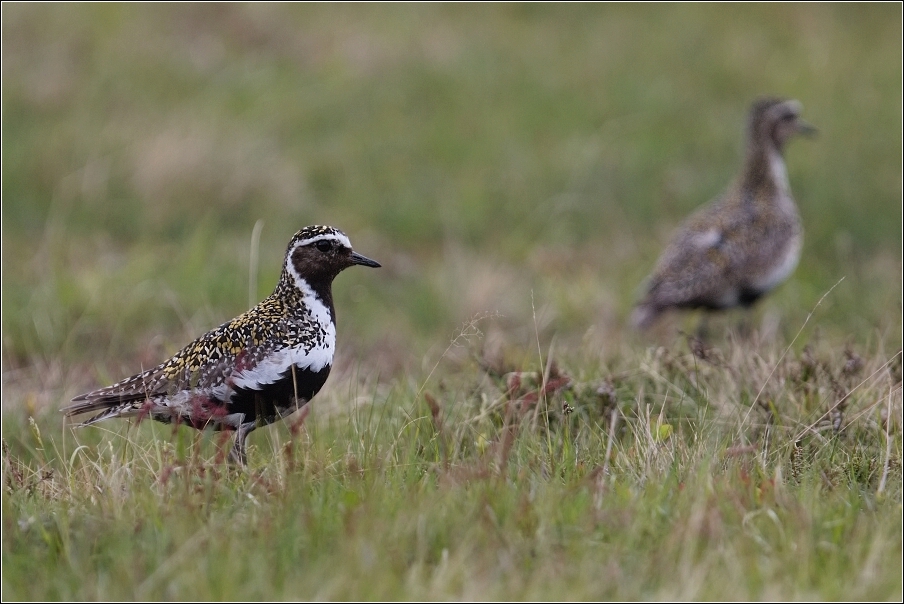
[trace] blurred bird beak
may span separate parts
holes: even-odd
[[[352,260],[352,263],[369,267],[381,267],[381,264],[360,254],[356,252],[352,252],[351,256]]]
[[[818,135],[818,129],[806,122],[798,119],[796,123],[797,132],[805,136],[811,137]]]

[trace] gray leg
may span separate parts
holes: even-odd
[[[242,423],[236,431],[234,443],[229,455],[230,462],[243,467],[247,465],[247,457],[245,447],[245,441],[247,437],[257,426],[257,422],[253,421],[252,422]]]

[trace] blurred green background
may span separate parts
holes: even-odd
[[[820,308],[812,328],[840,342],[901,344],[902,31],[900,5],[230,5],[3,4],[2,303],[4,406],[20,403],[22,391],[56,406],[81,390],[150,366],[272,291],[287,243],[297,228],[323,222],[347,232],[357,250],[384,263],[382,270],[353,269],[339,276],[334,287],[339,323],[339,363],[385,378],[420,368],[476,313],[498,313],[486,326],[491,344],[537,349],[536,340],[580,343],[606,356],[626,342],[640,347],[649,342],[623,327],[639,287],[672,229],[691,211],[723,190],[739,166],[746,113],[751,101],[764,93],[800,99],[820,138],[792,142],[786,152],[790,181],[805,224],[805,245],[797,273],[756,311],[791,340],[821,296],[844,277]],[[679,315],[654,337],[666,338],[694,319]],[[252,255],[252,231],[263,220],[258,258]]]

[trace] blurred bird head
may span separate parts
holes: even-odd
[[[751,144],[756,145],[770,145],[775,147],[778,151],[782,151],[786,141],[796,134],[802,134],[808,136],[816,135],[817,129],[800,118],[802,107],[800,102],[792,99],[786,100],[775,98],[761,98],[752,105],[750,112],[748,126],[748,137]]]

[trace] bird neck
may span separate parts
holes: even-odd
[[[332,279],[326,280],[321,279],[309,281],[305,279],[291,275],[284,269],[279,281],[271,297],[283,300],[290,308],[305,307],[310,307],[315,304],[321,304],[328,310],[330,320],[335,324],[335,311],[331,289]]]
[[[740,182],[741,190],[753,195],[753,199],[769,199],[776,194],[791,194],[784,160],[780,149],[771,144],[764,144],[760,143],[749,146]]]

